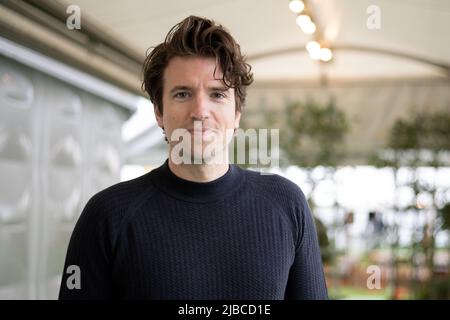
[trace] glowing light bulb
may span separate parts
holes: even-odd
[[[304,14],[297,16],[296,21],[297,25],[301,28],[306,25],[312,22],[310,17],[308,15]]]
[[[303,11],[305,7],[303,1],[299,0],[291,0],[289,4],[289,9],[293,12],[298,14],[299,13]]]
[[[305,14],[304,14],[297,16],[296,21],[297,25],[301,28],[303,32],[307,34],[311,34],[315,32],[316,30],[316,26],[309,16]]]
[[[331,60],[333,56],[332,51],[328,48],[321,48],[320,51],[320,59],[325,62],[327,62]]]
[[[311,21],[311,22],[303,27],[302,30],[305,34],[311,34],[315,32],[316,31],[316,27],[315,23]]]
[[[309,41],[306,46],[306,47],[308,51],[308,52],[312,52],[315,51],[320,50],[320,44],[316,41]]]
[[[321,57],[321,49],[320,44],[316,41],[309,41],[306,46],[306,48],[311,58],[315,60],[319,60]]]

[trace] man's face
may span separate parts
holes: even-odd
[[[164,71],[163,80],[163,114],[161,115],[155,105],[155,115],[159,126],[164,127],[167,137],[171,141],[172,133],[177,129],[187,129],[191,135],[192,147],[194,152],[194,143],[200,144],[202,148],[195,148],[204,154],[205,147],[210,143],[216,144],[218,148],[223,150],[228,145],[229,139],[223,137],[229,137],[231,132],[238,127],[241,113],[235,110],[235,97],[233,88],[227,88],[222,81],[222,72],[218,65],[214,76],[214,70],[217,62],[213,58],[193,57],[173,57]],[[203,131],[194,131],[194,122],[197,129],[200,123]],[[178,141],[170,142],[172,147]]]

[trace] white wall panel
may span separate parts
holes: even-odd
[[[119,106],[10,60],[0,56],[0,299],[53,299],[57,296],[68,243],[73,228],[87,200],[95,193],[119,181],[122,158],[121,126],[126,119],[126,114]]]

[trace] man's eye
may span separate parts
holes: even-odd
[[[177,92],[176,94],[175,92],[174,98],[182,99],[187,98],[189,97],[189,93],[187,92]]]
[[[212,97],[215,99],[221,99],[226,98],[226,94],[219,92],[214,92],[213,94],[212,92]]]

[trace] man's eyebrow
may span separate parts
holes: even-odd
[[[229,90],[229,88],[225,86],[215,86],[213,87],[212,87],[207,88],[211,91],[219,91],[224,92]]]
[[[188,86],[180,85],[173,87],[170,91],[170,93],[174,93],[175,91],[182,90],[191,90],[192,88]]]
[[[192,90],[192,87],[191,87],[184,85],[177,85],[170,90],[170,93],[173,93],[180,90]],[[217,91],[224,92],[229,90],[231,88],[229,88],[225,86],[215,86],[211,87],[208,87],[208,90],[211,91]]]

